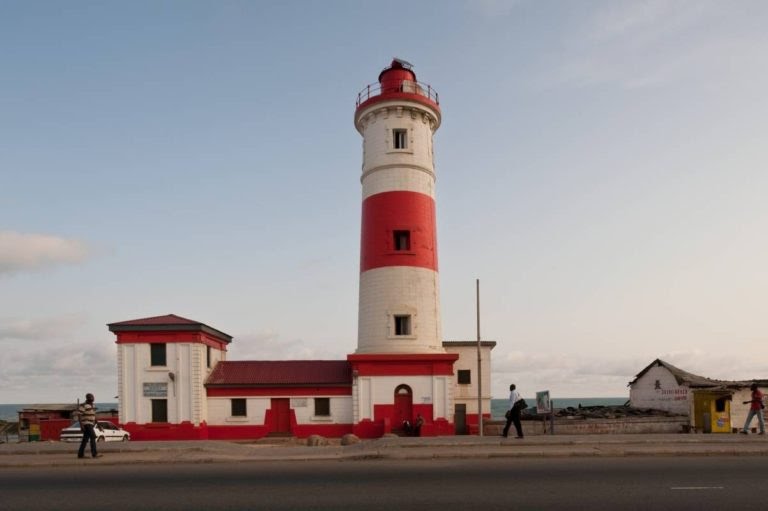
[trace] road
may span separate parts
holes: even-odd
[[[401,462],[386,460],[236,463],[228,464],[161,464],[118,466],[87,466],[0,470],[0,511],[9,510],[167,510],[235,510],[240,509],[307,510],[363,509],[368,510],[496,509],[567,510],[649,510],[766,509],[766,503],[760,502],[766,461],[764,457],[655,457],[651,458],[601,458],[433,460]]]

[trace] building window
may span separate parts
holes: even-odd
[[[236,417],[247,417],[247,408],[246,399],[242,398],[235,398],[231,400],[231,416]]]
[[[167,399],[152,399],[152,423],[168,423],[167,404]]]
[[[458,370],[457,377],[458,375],[458,384],[471,384],[471,371],[469,370]]]
[[[210,346],[206,346],[207,350],[206,352],[207,364],[207,368],[210,368],[211,366],[211,348]]]
[[[330,416],[330,398],[314,398],[314,416]]]
[[[150,343],[151,355],[151,366],[166,366],[166,344],[162,343]]]
[[[393,245],[395,251],[409,251],[411,246],[410,241],[410,231],[406,230],[394,230],[393,233]]]
[[[407,129],[393,129],[393,145],[394,149],[407,149]]]
[[[406,336],[411,335],[411,315],[394,315],[395,327],[395,336]]]

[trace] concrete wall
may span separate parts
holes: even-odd
[[[686,415],[691,414],[693,394],[687,386],[678,384],[674,376],[665,367],[653,366],[630,387],[630,403],[633,408],[651,408]]]
[[[610,419],[555,419],[554,434],[567,435],[590,434],[632,434],[661,433],[682,433],[688,424],[688,417],[649,417],[647,418]],[[549,423],[546,424],[546,433],[543,421],[522,420],[524,435],[531,436],[549,434]],[[486,421],[484,432],[487,436],[501,435],[505,421]],[[512,425],[511,430],[514,436],[514,426]]]
[[[742,389],[734,391],[734,392],[731,404],[731,427],[741,429],[743,427],[750,408],[750,404],[743,404],[744,401],[751,401],[751,390],[747,387]],[[751,428],[759,428],[758,420],[755,416],[750,425]],[[764,394],[768,393],[768,388],[761,388],[758,389]],[[765,410],[763,410],[764,415],[765,417]]]

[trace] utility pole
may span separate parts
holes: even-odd
[[[482,398],[482,381],[481,358],[481,344],[480,321],[480,306],[479,283],[479,279],[476,279],[476,305],[477,327],[477,377],[478,399],[478,416],[479,436],[484,436],[483,427]]]

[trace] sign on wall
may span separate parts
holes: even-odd
[[[291,408],[296,408],[307,407],[308,405],[307,398],[291,398],[290,400],[290,404]]]
[[[143,382],[143,397],[167,397],[168,394],[167,389],[167,382]]]

